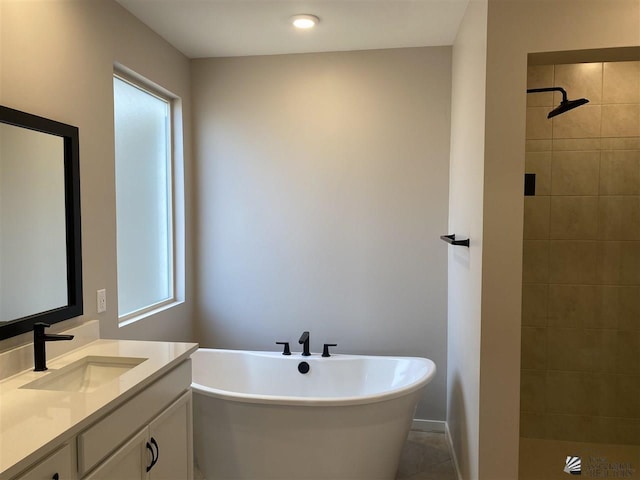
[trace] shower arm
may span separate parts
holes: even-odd
[[[568,99],[567,98],[567,94],[565,90],[561,87],[546,87],[544,88],[539,88],[527,89],[527,93],[537,93],[548,92],[557,91],[561,92],[563,97],[562,102],[562,103],[566,103]]]

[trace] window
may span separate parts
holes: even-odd
[[[121,324],[165,306],[175,301],[172,156],[172,100],[115,74],[114,83],[115,140],[116,197],[118,313]]]

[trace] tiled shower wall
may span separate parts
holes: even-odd
[[[536,196],[525,196],[523,272],[521,416],[521,435],[525,437],[640,445],[640,62],[606,62],[563,65],[529,66],[528,88],[563,86],[571,99],[587,97],[590,103],[549,120],[545,116],[561,101],[558,93],[528,94],[526,172],[536,174]]]

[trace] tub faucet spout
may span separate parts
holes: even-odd
[[[309,333],[308,331],[304,331],[299,340],[299,344],[303,344],[303,351],[302,356],[309,356],[311,355],[309,345]]]

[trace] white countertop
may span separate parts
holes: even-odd
[[[22,470],[46,453],[54,445],[80,432],[115,407],[123,403],[187,358],[197,349],[197,344],[190,343],[157,342],[118,340],[96,340],[83,347],[48,362],[47,372],[22,372],[0,381],[0,478],[8,478]],[[23,389],[19,387],[87,356],[128,357],[139,357],[148,359],[110,382],[91,392],[77,392]]]

